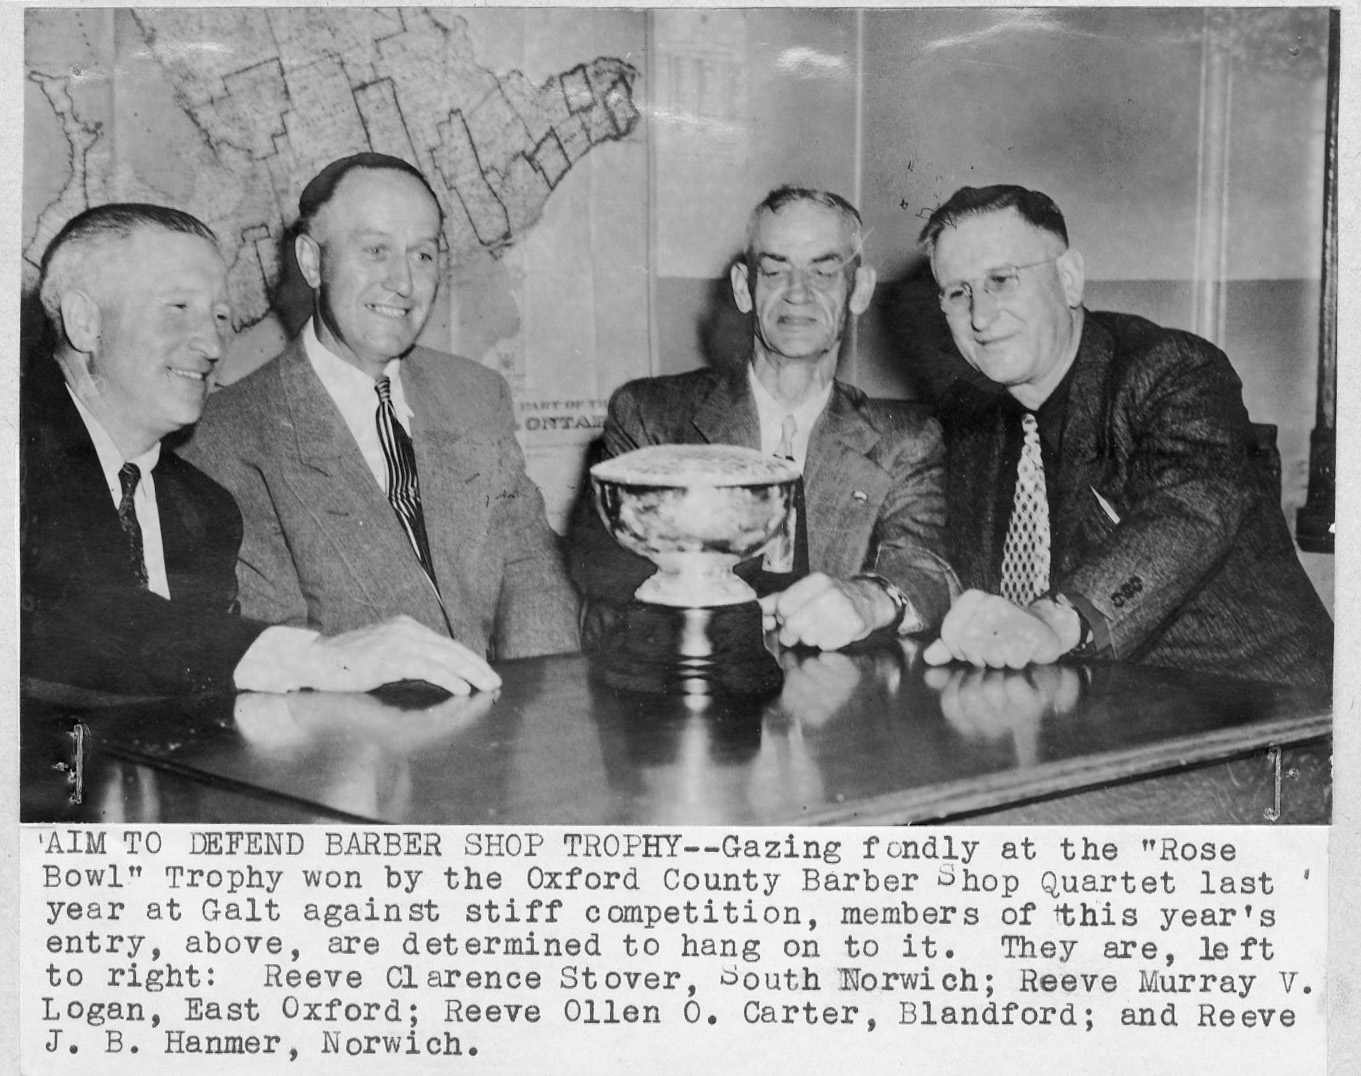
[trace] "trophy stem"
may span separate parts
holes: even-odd
[[[696,608],[735,605],[756,600],[756,591],[731,571],[740,559],[734,554],[696,551],[675,553],[660,553],[652,556],[659,570],[641,584],[635,593],[635,599],[645,603],[684,608]]]

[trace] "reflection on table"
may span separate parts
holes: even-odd
[[[449,699],[418,688],[366,695],[298,694],[125,702],[69,696],[43,685],[28,685],[24,702],[23,817],[117,821],[378,821],[403,824],[488,823],[672,824],[867,823],[963,819],[1067,821],[1327,821],[1329,700],[1306,691],[1125,666],[1054,666],[1008,671],[923,667],[915,644],[894,642],[841,653],[784,652],[782,691],[768,699],[641,695],[605,687],[579,655],[511,662],[499,666],[505,684],[498,694]],[[71,761],[78,738],[83,756],[79,804],[71,803]]]

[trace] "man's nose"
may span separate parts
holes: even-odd
[[[999,299],[980,287],[972,290],[970,300],[970,308],[971,324],[973,328],[978,329],[986,327],[995,317],[1000,308]]]
[[[221,358],[224,352],[228,330],[215,315],[209,315],[204,319],[194,337],[192,343],[195,350],[204,357],[215,363]]]
[[[797,302],[807,301],[812,292],[810,281],[810,270],[797,267],[791,267],[789,273],[789,283],[785,293],[786,299]]]
[[[388,261],[385,283],[388,288],[395,293],[405,295],[410,293],[412,282],[412,276],[410,267],[406,258],[402,257],[393,257]]]

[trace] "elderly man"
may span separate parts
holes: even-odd
[[[947,499],[953,562],[968,590],[954,603],[925,659],[936,664],[955,659],[996,667],[1052,662],[1064,654],[1128,660],[1250,679],[1326,684],[1330,679],[1333,626],[1295,556],[1276,495],[1250,454],[1251,431],[1238,380],[1225,356],[1204,340],[1133,316],[1084,310],[1084,259],[1070,246],[1062,213],[1046,195],[1014,186],[961,189],[931,215],[922,235],[957,350],[986,381],[957,380],[943,395],[939,412],[948,442]]]
[[[803,470],[803,503],[793,541],[780,543],[738,570],[756,586],[769,628],[778,626],[781,642],[835,650],[878,630],[917,631],[936,625],[948,605],[952,576],[943,558],[943,453],[938,425],[909,404],[873,400],[835,377],[841,343],[850,318],[867,309],[875,284],[875,271],[862,262],[862,224],[857,210],[835,193],[784,186],[770,193],[751,213],[745,257],[731,266],[730,284],[738,310],[753,315],[754,336],[750,352],[727,367],[629,382],[613,395],[604,432],[604,450],[611,456],[647,445],[666,443],[726,443],[746,446],[791,459]],[[573,577],[589,603],[587,625],[608,622],[606,611],[624,606],[652,566],[615,546],[590,511],[578,512],[570,560]]]
[[[307,184],[300,198],[295,257],[314,298],[313,317],[281,356],[211,398],[188,456],[233,493],[242,508],[246,528],[237,569],[245,612],[265,619],[333,631],[403,612],[485,655],[510,658],[577,649],[576,599],[564,572],[539,491],[528,477],[513,431],[508,388],[499,376],[473,362],[417,346],[439,285],[442,215],[437,199],[418,170],[398,158],[366,152],[332,162]]]
[[[70,221],[48,246],[38,292],[56,342],[53,357],[40,356],[22,381],[21,668],[25,678],[118,692],[177,694],[223,690],[368,689],[402,679],[423,679],[455,692],[495,687],[500,681],[480,657],[406,618],[329,637],[237,617],[234,563],[241,534],[240,512],[222,487],[160,445],[163,438],[198,419],[230,329],[226,270],[211,230],[189,214],[154,205],[113,204],[90,209]]]

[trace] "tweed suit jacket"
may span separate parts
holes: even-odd
[[[577,649],[576,598],[563,569],[555,536],[546,522],[542,497],[525,472],[523,456],[514,437],[508,387],[498,375],[469,360],[417,347],[402,360],[403,387],[413,412],[411,432],[432,559],[449,622],[384,492],[375,480],[340,413],[311,366],[297,338],[276,359],[211,397],[186,453],[234,494],[241,508],[246,528],[237,567],[243,611],[261,619],[339,633],[403,613],[491,658],[512,658]]]
[[[907,594],[926,626],[938,624],[949,605],[955,578],[944,558],[943,448],[938,424],[914,404],[870,399],[856,388],[838,381],[810,436],[803,476],[809,568],[842,579],[870,570],[891,580]],[[633,381],[616,390],[611,400],[603,436],[603,453],[611,457],[646,445],[716,443],[761,447],[759,420],[743,363],[730,372],[708,369]],[[577,506],[568,561],[574,580],[588,601],[627,604],[639,584],[654,570],[650,562],[622,549],[606,533],[586,495]]]
[[[67,391],[55,359],[42,355],[22,379],[21,544],[21,670],[24,677],[120,693],[171,695],[230,690],[235,666],[266,625],[237,617],[235,561],[241,535],[241,516],[226,490],[163,447],[153,473],[170,600],[142,588],[126,558],[126,542],[93,443]]]
[[[1251,430],[1238,379],[1224,354],[1198,337],[1127,315],[1088,311],[1070,380],[1056,490],[1051,491],[1051,585],[1098,612],[1097,656],[1224,674],[1237,678],[1321,684],[1331,681],[1332,623],[1296,557],[1275,491],[1250,456]],[[964,585],[998,593],[1007,508],[997,491],[1015,487],[1015,468],[1004,474],[1008,397],[960,381],[945,392],[938,411],[948,444],[947,491],[952,560]]]

